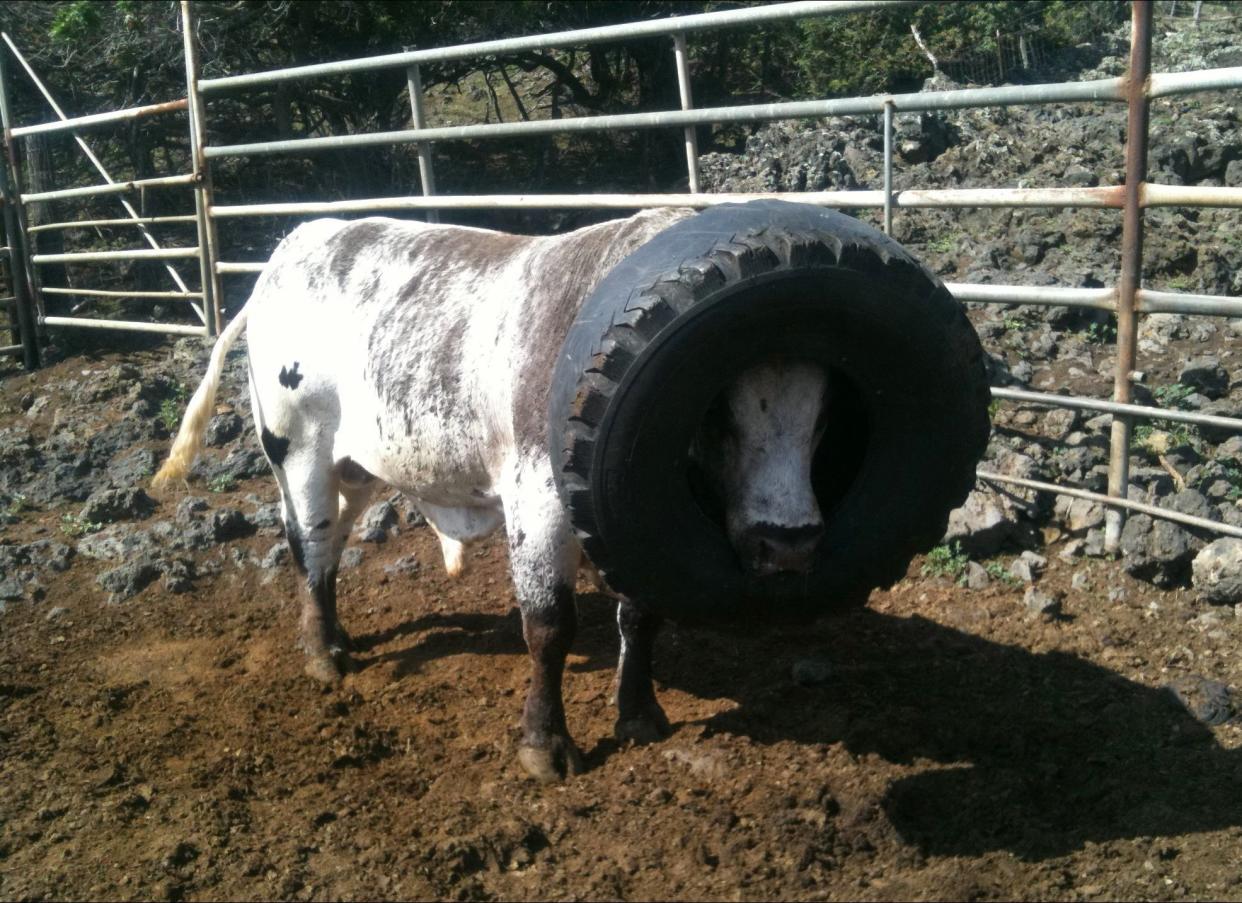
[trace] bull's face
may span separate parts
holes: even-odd
[[[819,505],[812,488],[812,461],[823,433],[829,378],[824,369],[811,363],[779,360],[759,364],[743,372],[713,404],[696,439],[694,453],[722,507],[727,534],[744,568],[761,575],[783,572],[806,573],[811,569],[824,526]]]

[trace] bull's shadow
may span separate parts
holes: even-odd
[[[1002,848],[1026,859],[1062,855],[1091,841],[1203,831],[1242,824],[1242,752],[1227,750],[1166,691],[1143,686],[1074,656],[1061,653],[1039,654],[978,638],[919,617],[900,618],[861,609],[798,631],[783,629],[756,638],[675,630],[662,648],[655,673],[665,683],[699,696],[727,696],[740,705],[706,722],[710,730],[747,735],[757,742],[843,743],[853,754],[876,753],[897,764],[928,760],[945,765],[894,782],[883,802],[889,819],[905,839],[936,855],[973,855]],[[793,660],[820,654],[831,664],[827,682],[814,689],[795,686],[789,672]]]
[[[744,735],[756,742],[842,743],[854,754],[875,753],[897,764],[926,760],[944,764],[894,782],[884,801],[887,816],[904,839],[935,855],[974,855],[1002,848],[1028,860],[1063,855],[1092,841],[1204,831],[1242,824],[1242,752],[1227,750],[1166,691],[1149,688],[1068,654],[1039,654],[985,640],[918,617],[900,618],[860,609],[807,626],[748,632],[666,627],[658,641],[655,671],[658,684],[705,698],[729,698],[737,707],[706,721],[708,731]],[[522,650],[519,622],[512,611],[507,615],[470,615],[455,635],[382,656],[397,663],[397,675],[410,674],[431,658],[462,651],[507,654]],[[581,601],[581,628],[574,652],[587,657],[565,677],[571,693],[574,672],[614,667],[617,649],[613,604],[594,594]],[[814,688],[800,687],[790,678],[793,661],[820,655],[830,664],[828,682]],[[424,623],[403,624],[413,636]]]

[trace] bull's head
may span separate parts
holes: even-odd
[[[723,509],[724,526],[744,568],[763,576],[780,572],[806,573],[812,568],[824,525],[812,484],[812,463],[824,430],[829,378],[823,367],[805,362],[774,360],[750,367],[725,389],[707,413],[692,452],[707,477],[711,493]]]

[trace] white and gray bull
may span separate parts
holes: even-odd
[[[412,496],[440,538],[449,572],[461,572],[463,545],[506,525],[512,574],[534,671],[522,721],[521,764],[543,781],[581,770],[581,760],[567,730],[560,690],[564,663],[576,629],[574,586],[581,553],[555,487],[548,449],[547,411],[550,379],[560,346],[584,299],[617,262],[690,211],[651,211],[557,236],[527,237],[456,226],[436,226],[381,218],[315,221],[296,228],[277,248],[245,306],[220,337],[156,486],[186,477],[213,408],[225,353],[247,323],[250,387],[256,428],[280,487],[285,528],[294,560],[308,583],[300,622],[309,675],[333,683],[349,668],[348,639],[337,620],[335,585],[338,561],[352,525],[379,480]],[[728,533],[743,563],[759,572],[808,569],[822,522],[809,480],[826,388],[826,375],[814,365],[772,362],[747,371],[725,392],[720,414],[696,444],[695,453],[725,502]],[[617,735],[637,740],[655,739],[670,729],[652,689],[649,661],[660,618],[621,600]]]

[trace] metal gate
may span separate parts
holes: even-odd
[[[686,34],[897,6],[901,0],[849,0],[777,3],[736,10],[416,51],[200,80],[192,3],[181,2],[188,93],[185,100],[65,121],[37,125],[13,127],[1,103],[10,167],[18,167],[12,139],[39,130],[76,130],[124,118],[188,109],[193,171],[147,182],[193,187],[198,246],[112,252],[158,259],[198,257],[201,274],[197,292],[179,286],[179,297],[200,302],[201,328],[40,317],[42,327],[91,326],[214,334],[218,326],[219,277],[260,272],[263,261],[226,261],[217,259],[216,224],[243,217],[416,211],[434,219],[440,210],[515,208],[629,209],[660,206],[699,207],[769,196],[839,208],[881,209],[886,232],[899,208],[964,207],[1107,208],[1121,212],[1120,278],[1115,286],[1099,288],[948,284],[960,301],[1079,307],[1109,311],[1117,316],[1117,358],[1112,399],[1097,399],[996,387],[992,394],[998,399],[1113,414],[1108,494],[981,471],[982,480],[1097,501],[1107,504],[1106,549],[1118,548],[1123,511],[1131,510],[1242,538],[1240,528],[1127,499],[1130,442],[1134,420],[1148,418],[1242,430],[1242,420],[1132,404],[1138,315],[1157,312],[1242,317],[1242,298],[1148,290],[1141,286],[1144,210],[1153,207],[1242,207],[1242,188],[1161,185],[1147,182],[1148,110],[1153,98],[1242,87],[1242,67],[1171,73],[1151,73],[1151,0],[1132,1],[1132,36],[1128,72],[1123,76],[1085,81],[694,109]],[[892,190],[894,117],[935,110],[1085,101],[1127,104],[1125,185],[1100,187]],[[655,36],[670,38],[678,79],[680,110],[448,127],[428,125],[424,112],[419,66],[456,60]],[[684,135],[689,190],[688,194],[436,195],[430,147],[437,142],[486,140],[587,131],[636,130],[674,127]],[[694,126],[859,115],[882,116],[884,140],[883,188],[877,190],[747,194],[701,194]],[[410,127],[389,132],[320,136],[230,145],[211,144],[207,100],[220,93],[384,69],[405,70],[410,101]],[[406,144],[418,147],[421,195],[299,202],[216,205],[211,198],[211,160]],[[20,204],[6,204],[6,221],[19,220],[9,234],[15,269],[50,262],[46,257],[23,255],[22,209],[33,200],[127,191],[144,186],[116,184],[104,172],[105,185],[20,197]],[[100,254],[61,255],[76,262],[111,259]],[[130,220],[153,242],[132,214]]]

